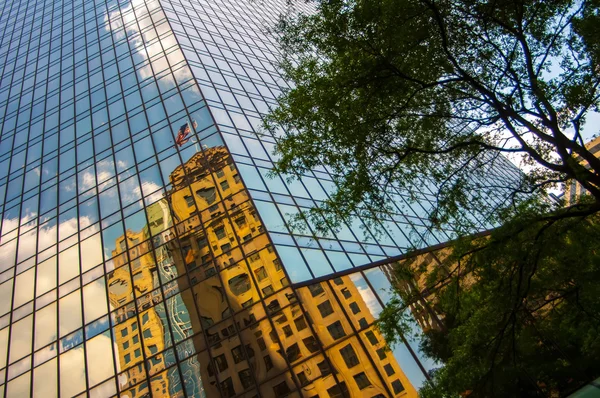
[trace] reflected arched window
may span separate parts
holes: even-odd
[[[240,295],[246,292],[251,289],[250,279],[247,274],[241,274],[234,277],[229,280],[229,286],[232,293],[236,295]]]
[[[209,187],[207,188],[203,188],[196,191],[196,194],[200,197],[204,199],[209,205],[216,201],[216,191],[214,187]]]

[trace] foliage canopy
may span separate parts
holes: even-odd
[[[503,209],[493,208],[489,215],[515,215],[510,207],[526,193],[546,194],[547,190],[571,178],[579,181],[596,199],[588,212],[600,210],[600,161],[582,144],[582,125],[590,111],[598,111],[600,103],[600,1],[424,0],[333,0],[315,2],[315,13],[283,16],[277,28],[283,53],[281,68],[293,87],[280,98],[279,107],[268,116],[266,128],[294,132],[283,137],[276,146],[281,156],[276,168],[284,172],[299,172],[326,164],[334,173],[338,189],[332,199],[314,211],[335,222],[355,212],[385,212],[388,204],[383,187],[420,184],[418,176],[426,175],[437,188],[437,206],[430,219],[437,224],[463,217],[465,208],[475,212],[490,206],[485,193],[504,189],[509,199]],[[485,178],[499,152],[521,155],[531,171],[519,177],[509,179]]]
[[[453,397],[470,390],[469,397],[551,396],[554,391],[562,396],[599,376],[598,361],[600,353],[600,251],[596,242],[600,242],[600,225],[597,217],[562,217],[556,215],[544,218],[538,215],[507,223],[484,238],[460,240],[452,248],[452,254],[443,259],[440,266],[424,271],[409,262],[400,263],[394,275],[401,280],[410,281],[421,277],[427,282],[419,289],[397,289],[398,297],[387,305],[378,323],[388,343],[393,344],[398,341],[400,333],[410,329],[412,318],[406,317],[406,303],[418,303],[423,291],[429,292],[430,311],[443,315],[443,327],[426,330],[421,341],[421,347],[425,354],[445,364],[432,373],[432,379],[419,391],[422,398]]]

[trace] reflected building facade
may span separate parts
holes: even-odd
[[[417,342],[407,335],[399,345],[389,348],[373,324],[390,296],[391,279],[387,269],[369,264],[452,237],[452,231],[428,231],[425,220],[433,202],[433,192],[425,177],[416,193],[390,188],[389,198],[398,210],[380,223],[386,234],[376,238],[358,217],[338,230],[320,236],[309,223],[299,229],[292,228],[289,218],[327,198],[334,186],[328,170],[319,167],[291,183],[287,176],[267,176],[275,159],[272,150],[277,137],[260,131],[261,120],[285,85],[272,64],[278,54],[274,40],[264,31],[287,6],[285,1],[173,0],[90,1],[80,0],[8,0],[0,8],[0,397],[73,397],[414,397],[435,364],[420,354]],[[491,178],[509,178],[515,171],[500,158],[490,171]],[[488,226],[486,219],[473,214],[475,229]]]

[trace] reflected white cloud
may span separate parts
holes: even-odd
[[[365,282],[361,276],[355,274],[351,274],[350,278],[355,285],[364,302],[371,313],[376,319],[382,310],[381,306],[377,298],[373,292]]]

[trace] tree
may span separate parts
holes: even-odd
[[[291,131],[278,142],[277,149],[281,155],[276,168],[283,172],[301,172],[324,164],[332,170],[338,189],[333,198],[311,212],[318,227],[356,213],[376,213],[388,211],[384,186],[409,185],[425,173],[437,188],[437,205],[430,218],[437,226],[456,218],[456,225],[465,225],[464,210],[488,208],[485,192],[505,189],[510,199],[503,208],[493,208],[489,215],[514,216],[513,203],[542,194],[571,178],[584,185],[594,200],[578,212],[593,213],[600,209],[600,161],[584,146],[581,133],[587,115],[600,106],[600,1],[428,0],[334,0],[315,3],[314,13],[283,16],[276,30],[283,53],[280,64],[287,80],[294,86],[284,94],[266,121],[267,129]],[[491,158],[501,153],[521,154],[530,171],[509,183],[485,178]],[[589,164],[583,168],[578,157]]]
[[[444,333],[428,332],[422,344],[428,354],[447,363],[421,391],[423,396],[453,396],[470,391],[473,396],[525,396],[566,390],[595,376],[592,365],[599,356],[599,260],[600,162],[583,144],[582,133],[587,115],[600,107],[600,1],[430,0],[332,0],[312,3],[313,13],[284,15],[276,29],[283,52],[280,65],[292,88],[285,92],[264,125],[273,132],[286,131],[276,144],[280,157],[274,169],[286,173],[300,173],[324,164],[329,168],[337,187],[330,199],[306,214],[318,228],[326,229],[355,214],[377,218],[391,210],[386,194],[390,185],[414,194],[423,180],[432,182],[436,195],[435,209],[428,215],[434,228],[450,224],[464,235],[474,228],[466,215],[477,213],[500,226],[487,240],[465,238],[454,245],[452,260],[441,274],[433,270],[428,278],[436,292],[436,306],[444,316]],[[590,195],[575,206],[560,210],[545,199],[549,190],[572,178],[582,184]],[[386,308],[380,326],[390,340],[403,326],[403,311],[413,298],[398,290],[399,297]],[[521,155],[528,172],[501,178],[490,175],[502,161],[501,154]],[[400,268],[398,278],[414,278],[414,270]],[[503,204],[489,201],[500,192],[507,196]]]
[[[564,396],[599,376],[598,361],[600,353],[600,251],[595,243],[600,241],[600,224],[595,216],[566,217],[534,215],[507,223],[483,238],[465,238],[453,245],[451,254],[443,259],[440,266],[423,270],[407,260],[395,268],[395,277],[409,283],[420,277],[427,282],[418,289],[397,289],[398,296],[387,305],[379,320],[379,326],[389,345],[399,341],[400,333],[410,330],[411,319],[406,310],[411,303],[420,302],[424,291],[429,292],[428,303],[437,314],[443,315],[443,328],[426,330],[422,337],[421,348],[425,354],[445,364],[432,373],[432,378],[419,392],[423,398],[453,397],[468,392],[470,397],[506,397],[551,396],[553,392]]]

